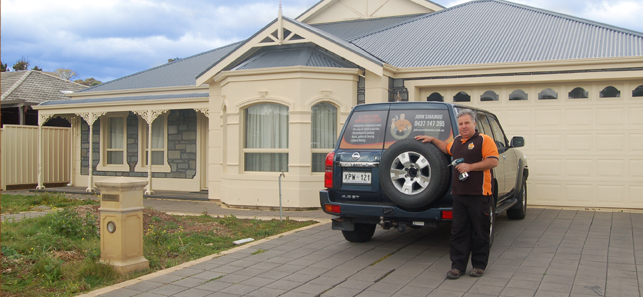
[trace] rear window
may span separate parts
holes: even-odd
[[[422,109],[418,110],[363,111],[355,112],[350,119],[341,140],[340,149],[378,149],[387,148],[397,141],[411,137],[412,138],[419,135],[427,135],[435,137],[445,141],[451,141],[453,137],[451,122],[448,110],[436,109]]]

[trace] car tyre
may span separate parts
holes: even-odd
[[[520,220],[525,218],[527,209],[527,187],[526,182],[523,178],[522,187],[519,194],[518,201],[513,207],[507,210],[507,216],[509,219]]]
[[[428,206],[445,195],[448,190],[451,176],[448,166],[447,156],[434,145],[430,143],[423,143],[412,138],[398,141],[389,147],[382,156],[379,169],[380,186],[388,198],[402,208],[408,210],[418,210]]]
[[[372,238],[376,228],[376,224],[370,224],[354,223],[354,231],[341,231],[345,239],[350,242],[367,242]]]

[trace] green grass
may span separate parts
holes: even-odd
[[[68,198],[62,194],[52,193],[41,193],[43,194],[31,195],[14,195],[2,194],[0,205],[0,210],[2,214],[13,214],[28,211],[33,211],[35,207],[42,206],[47,206],[53,208],[61,208],[70,206],[87,205],[99,205],[98,201],[86,199],[80,199]]]
[[[150,262],[150,269],[127,274],[119,274],[111,266],[100,263],[100,241],[96,214],[91,212],[82,217],[72,210],[75,206],[40,217],[28,219],[18,222],[3,222],[1,228],[2,247],[1,286],[2,296],[72,296],[137,277],[216,253],[234,247],[233,241],[250,237],[256,240],[315,223],[311,221],[299,222],[286,219],[282,222],[275,220],[268,221],[239,219],[233,216],[214,218],[206,215],[196,216],[172,216],[150,209],[144,210],[144,255]],[[2,199],[4,208],[5,194]]]

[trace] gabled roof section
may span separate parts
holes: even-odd
[[[194,86],[196,75],[201,72],[210,65],[218,61],[242,43],[238,42],[223,47],[208,51],[189,57],[181,59],[146,70],[105,83],[93,87],[85,90],[82,92],[93,92],[123,90],[153,88],[184,86]]]
[[[351,43],[360,47],[394,67],[421,67],[516,62],[529,62],[555,60],[643,56],[643,33],[620,28],[575,17],[518,4],[500,0],[478,0],[455,6],[441,11],[416,18],[371,34],[350,40]]]
[[[279,47],[265,47],[259,53],[232,69],[233,70],[242,70],[266,68],[299,66],[320,67],[347,68],[358,68],[354,64],[345,62],[340,58],[325,52],[322,49],[305,45],[303,46],[299,45],[291,46],[286,45]]]
[[[444,9],[443,6],[427,0],[322,0],[297,17],[295,20],[309,24],[315,24],[337,22],[349,20],[377,18],[418,14],[430,13]]]
[[[348,41],[353,39],[359,37],[402,23],[409,21],[425,14],[406,15],[402,16],[356,20],[310,25],[314,27]]]
[[[40,71],[28,70],[29,71],[1,72],[1,91],[2,89],[1,101],[22,101],[35,104],[51,100],[64,100],[69,99],[60,91],[78,91],[88,88],[86,86],[66,80],[62,79],[57,76],[51,75]]]
[[[326,50],[360,67],[378,74],[383,74],[383,64],[380,60],[358,47],[336,36],[306,24],[284,17],[274,21],[245,41],[234,50],[230,52],[219,61],[213,64],[197,76],[196,85],[198,86],[207,82],[220,72],[226,70],[230,70],[252,57],[263,47],[278,47],[283,45],[298,44],[308,44],[317,46]]]

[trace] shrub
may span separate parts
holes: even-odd
[[[54,259],[50,257],[44,257],[39,260],[34,264],[33,268],[33,272],[36,276],[41,277],[50,283],[54,282],[58,280],[62,277],[61,265],[62,265],[64,261],[58,259]]]
[[[94,215],[88,214],[83,218],[76,213],[67,209],[61,211],[55,212],[49,215],[51,229],[56,234],[64,236],[77,238],[84,237],[94,237],[98,236],[98,229],[94,223],[96,219]]]

